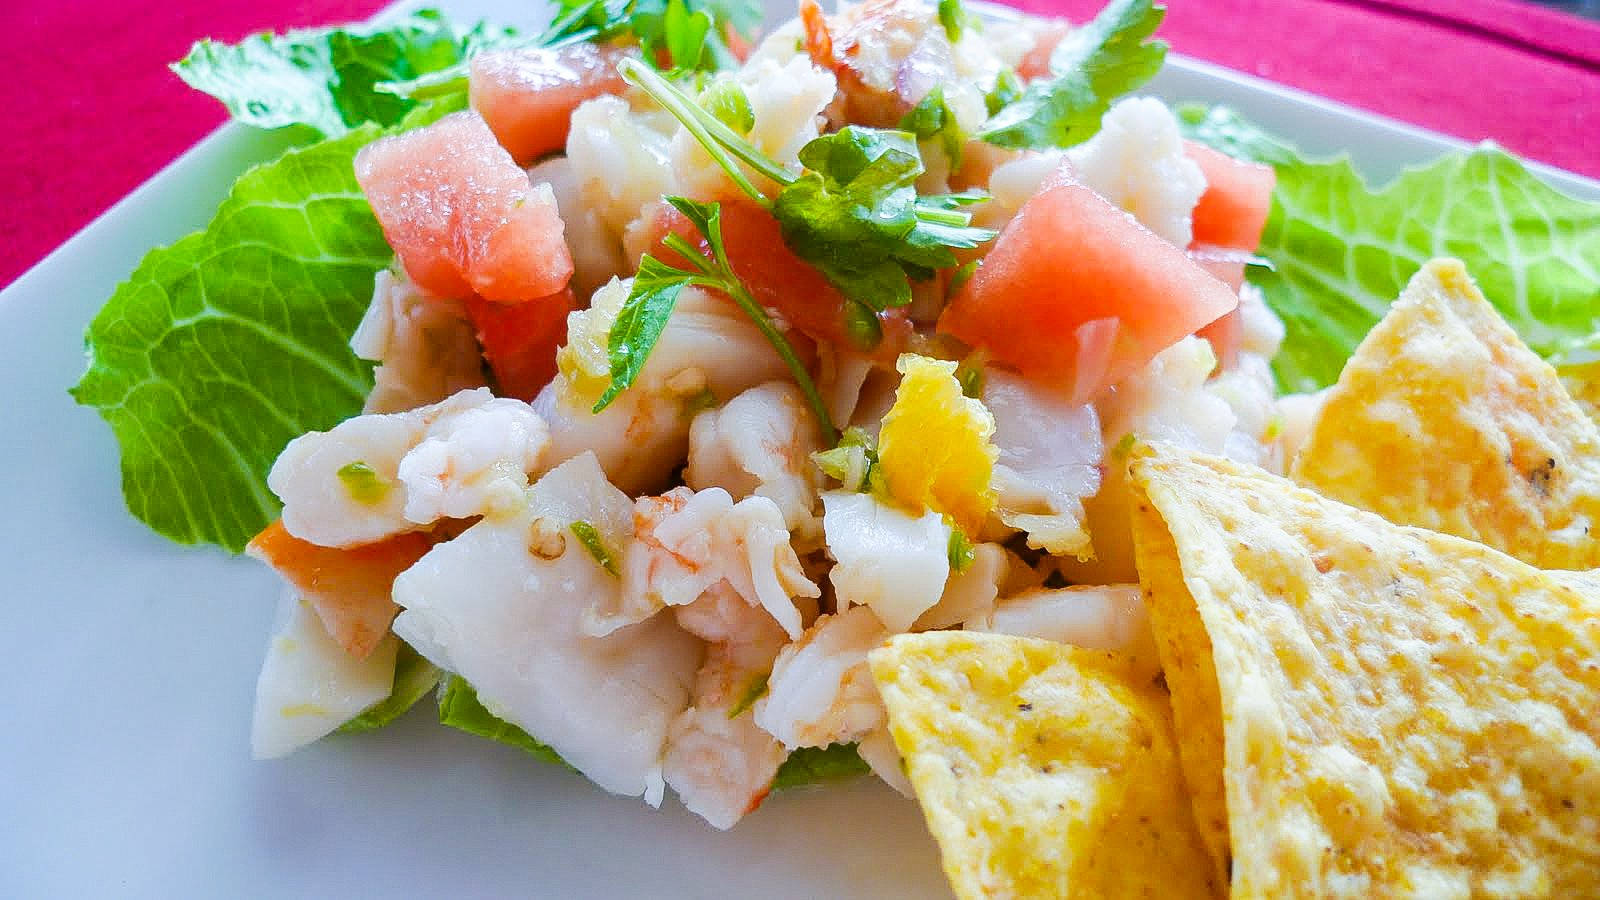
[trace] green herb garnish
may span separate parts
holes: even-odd
[[[598,530],[590,523],[584,520],[577,520],[570,525],[570,529],[597,564],[614,576],[619,575],[618,563],[606,546]]]
[[[336,471],[336,475],[352,498],[360,503],[371,505],[381,502],[388,493],[391,486],[380,478],[372,467],[363,461],[358,460],[345,465]]]

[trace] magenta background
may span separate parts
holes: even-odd
[[[1161,32],[1178,51],[1470,140],[1489,138],[1534,159],[1600,178],[1600,25],[1512,0],[1168,0],[1169,14]],[[233,41],[252,31],[363,19],[385,5],[384,0],[268,0],[225,4],[210,0],[8,0],[0,5],[0,55],[13,98],[0,151],[0,285],[5,285],[223,121],[221,106],[187,89],[166,67],[202,35]],[[1104,0],[1008,0],[1025,10],[1080,19],[1093,14]]]

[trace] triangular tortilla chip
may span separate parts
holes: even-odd
[[[1459,261],[1439,258],[1425,265],[1347,363],[1292,466],[1291,477],[1335,499],[1378,513],[1393,522],[1432,529],[1479,541],[1544,569],[1586,569],[1600,566],[1600,433],[1563,387],[1557,373],[1527,347],[1482,296]]]
[[[1219,897],[1184,795],[1167,695],[1160,685],[1138,678],[1119,655],[1028,638],[967,632],[930,632],[897,636],[870,656],[873,673],[889,712],[890,729],[933,834],[941,847],[945,872],[959,897]]]
[[[1137,450],[1131,472],[1138,495],[1134,530],[1138,560],[1173,700],[1183,762],[1201,823],[1225,819],[1222,850],[1230,848],[1234,896],[1600,896],[1600,579],[1589,573],[1540,571],[1477,543],[1392,523],[1227,460],[1159,445]]]
[[[1593,422],[1600,423],[1600,361],[1563,367],[1560,371],[1562,383],[1577,404]]]

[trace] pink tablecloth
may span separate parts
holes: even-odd
[[[1181,52],[1468,139],[1492,138],[1522,154],[1585,174],[1600,176],[1600,25],[1511,0],[1167,0],[1171,8],[1162,33]],[[201,35],[234,40],[254,30],[362,19],[386,4],[381,0],[262,0],[246,4],[175,0],[62,0],[17,0],[0,6],[0,40],[14,102],[0,152],[0,283],[7,284],[98,214],[152,175],[224,120],[218,104],[189,90],[164,67]],[[1030,12],[1081,18],[1092,15],[1104,0],[1010,0]]]

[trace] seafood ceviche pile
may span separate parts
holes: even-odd
[[[1115,0],[1091,22],[976,18],[954,0],[868,0],[827,13],[812,0],[771,28],[736,3],[567,3],[546,33],[455,26],[428,12],[392,24],[200,44],[175,70],[251,124],[295,129],[299,145],[242,178],[210,227],[150,256],[89,328],[90,370],[75,391],[118,431],[130,509],[171,538],[248,550],[287,584],[255,697],[254,753],[278,757],[331,733],[378,729],[435,692],[441,721],[568,765],[605,790],[659,806],[668,790],[715,828],[730,828],[780,786],[866,770],[922,802],[959,894],[1096,892],[1136,883],[1166,894],[1268,893],[1501,892],[1596,889],[1600,580],[1574,571],[1600,567],[1600,440],[1590,416],[1600,385],[1594,207],[1557,195],[1493,147],[1453,156],[1373,192],[1341,160],[1311,161],[1222,108],[1174,107],[1137,92],[1162,65],[1158,5]]]

